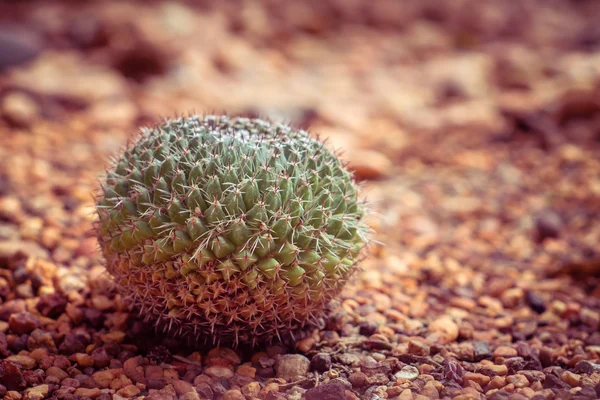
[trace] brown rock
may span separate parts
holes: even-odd
[[[103,68],[80,59],[75,53],[68,52],[60,53],[45,53],[34,63],[25,68],[17,69],[12,76],[13,81],[16,85],[28,88],[33,86],[34,90],[42,95],[67,97],[80,104],[89,101],[94,102],[113,97],[118,98],[122,96],[124,88],[124,82],[119,75],[107,68]]]
[[[188,382],[181,380],[174,380],[172,384],[176,394],[180,396],[186,393],[193,392],[194,390],[193,386]]]
[[[54,377],[61,381],[69,376],[67,373],[61,369],[55,366],[50,366],[46,371],[46,376],[49,377]]]
[[[159,379],[163,378],[163,370],[160,366],[154,365],[149,365],[145,367],[145,374],[146,380],[155,379]]]
[[[59,243],[61,239],[61,230],[55,227],[47,227],[42,229],[41,236],[41,242],[44,247],[51,250],[55,248]]]
[[[248,378],[254,379],[254,378],[256,374],[256,368],[252,367],[251,366],[246,364],[242,364],[237,368],[236,373],[240,375],[250,377]]]
[[[34,217],[32,218],[28,218],[21,224],[20,229],[21,238],[24,239],[35,241],[38,239],[40,233],[43,226],[43,219],[38,217]]]
[[[250,382],[242,387],[242,392],[245,396],[249,398],[253,397],[257,397],[261,389],[260,383],[256,382]]]
[[[119,100],[115,101],[111,99],[106,101],[95,103],[89,113],[90,118],[96,126],[103,127],[113,127],[111,126],[128,127],[133,123],[138,114],[138,110],[132,102],[125,100]]]
[[[34,297],[33,290],[30,283],[28,282],[27,282],[16,286],[14,291],[16,295],[20,298],[28,299]]]
[[[581,377],[581,375],[568,371],[564,371],[561,376],[561,380],[566,383],[572,387],[576,387],[580,385]]]
[[[75,292],[83,289],[87,286],[85,281],[80,277],[72,274],[68,274],[58,281],[58,285],[60,290],[64,293]],[[59,262],[59,258],[58,256],[60,248],[53,252],[53,257],[55,261]],[[71,258],[69,254],[63,254],[64,258],[64,262]]]
[[[448,317],[440,317],[429,324],[428,330],[433,333],[439,335],[439,342],[442,344],[449,343],[455,341],[458,337],[459,333],[459,329],[457,324]]]
[[[79,325],[82,321],[83,317],[83,311],[79,308],[70,303],[66,305],[65,310],[68,316],[75,325]]]
[[[101,394],[101,390],[98,388],[84,388],[80,387],[75,390],[74,395],[80,397],[87,397],[93,399],[97,398]]]
[[[126,336],[125,332],[119,331],[114,331],[101,335],[101,337],[102,341],[106,343],[115,343],[119,344],[122,343]]]
[[[545,346],[540,349],[539,354],[539,359],[543,367],[548,367],[552,365],[553,355],[553,350]]]
[[[209,351],[207,355],[207,365],[211,365],[211,359],[218,358],[226,359],[233,365],[239,365],[241,362],[240,356],[234,351],[228,348],[222,348],[218,347]]]
[[[106,370],[102,371],[98,371],[91,375],[91,377],[96,383],[98,387],[103,388],[107,388],[109,387],[112,380],[113,380],[114,376],[113,372],[109,370]]]
[[[580,312],[580,318],[583,323],[595,329],[598,329],[600,324],[600,313],[587,308],[582,308]]]
[[[309,337],[299,341],[296,346],[301,352],[306,353],[311,350],[314,345],[314,338],[313,338],[309,336]]]
[[[134,382],[145,383],[146,381],[144,373],[143,367],[139,365],[140,358],[136,357],[128,358],[123,365],[124,374]]]
[[[489,383],[489,387],[493,389],[498,389],[504,387],[506,384],[506,378],[503,376],[494,376]]]
[[[66,354],[72,355],[72,354],[84,352],[88,343],[88,339],[84,335],[71,333],[67,333],[63,341],[59,347],[59,352]]]
[[[428,346],[420,341],[412,340],[410,340],[408,344],[408,352],[411,354],[419,356],[428,356],[430,351],[429,346]]]
[[[10,196],[3,197],[0,197],[0,217],[6,220],[19,223],[23,217],[23,211],[21,205],[21,203],[18,198]],[[4,241],[0,246],[0,258],[12,259],[21,249],[23,242],[16,240],[12,241]]]
[[[62,355],[58,355],[54,360],[53,365],[63,370],[67,370],[71,365],[71,364],[67,357],[66,357]]]
[[[16,334],[22,334],[29,333],[40,326],[40,321],[34,316],[30,313],[26,311],[11,315],[8,321],[10,330]]]
[[[94,365],[94,361],[92,357],[89,355],[85,353],[76,353],[74,356],[76,362],[82,367],[90,367]]]
[[[499,346],[494,350],[493,355],[496,358],[501,357],[505,358],[516,357],[518,354],[517,350],[509,346]]]
[[[285,380],[291,382],[304,378],[308,372],[310,367],[310,361],[304,356],[297,354],[286,354],[277,359],[275,367],[277,377]]]
[[[25,300],[21,299],[16,299],[14,300],[10,300],[0,305],[0,319],[6,321],[9,319],[11,315],[16,313],[25,312],[26,308],[26,304]],[[1,253],[0,256],[1,259]]]
[[[492,355],[487,342],[483,341],[475,341],[473,344],[473,357],[475,361],[478,361],[485,358],[491,357]]]
[[[201,384],[211,382],[211,377],[208,376],[204,374],[200,374],[194,378],[193,383],[196,387],[200,385]]]
[[[600,372],[600,364],[589,362],[591,361],[585,360],[581,360],[575,365],[574,370],[576,373],[583,374],[591,374],[595,372]]]
[[[0,258],[11,259],[20,254],[32,257],[43,259],[49,258],[49,254],[47,250],[43,248],[33,241],[10,240],[8,241],[0,241]],[[0,218],[7,218],[2,215],[2,211],[0,209]],[[13,214],[11,218],[16,218]]]
[[[19,392],[15,391],[8,391],[4,398],[4,400],[20,400],[22,399],[22,395]]]
[[[351,152],[348,157],[349,161],[348,168],[353,171],[358,179],[372,180],[384,178],[391,174],[392,167],[392,163],[388,157],[382,153],[372,150],[360,150],[358,149]]]
[[[49,386],[46,384],[42,384],[28,389],[25,391],[24,400],[40,400],[45,398],[49,391]]]
[[[348,381],[351,383],[354,388],[361,388],[367,385],[368,385],[368,377],[365,373],[361,372],[354,372],[348,377]]]
[[[33,358],[29,356],[25,355],[13,355],[6,358],[7,361],[14,363],[21,366],[24,369],[33,369],[36,365],[36,360]]]
[[[117,391],[117,394],[123,397],[127,398],[131,398],[138,395],[141,391],[137,386],[133,385],[129,385],[125,387],[124,387]]]
[[[32,358],[38,363],[41,363],[48,360],[49,353],[48,353],[47,349],[43,348],[37,348],[30,352],[29,355]]]
[[[179,400],[200,400],[204,399],[204,397],[201,399],[198,393],[196,392],[188,392],[179,397]]]
[[[556,238],[560,235],[562,224],[561,217],[557,213],[552,210],[545,210],[539,214],[536,219],[537,240],[541,242],[548,238]]]
[[[163,371],[163,376],[165,380],[169,383],[171,383],[171,382],[179,379],[179,373],[177,369],[173,368],[165,368]]]
[[[12,291],[11,285],[9,284],[8,280],[2,277],[0,277],[0,296],[5,297],[7,297]],[[2,325],[2,332],[6,332],[8,329],[8,323],[5,321],[1,321]]]
[[[77,257],[82,256],[87,257],[91,256],[98,251],[98,243],[96,237],[88,237],[80,242],[79,246],[75,249],[74,256]],[[105,306],[108,302],[104,301],[99,306]]]
[[[503,364],[499,364],[501,365],[487,365],[483,368],[489,370],[498,375],[505,375],[508,373],[508,369],[507,365]]]
[[[517,388],[521,388],[529,386],[529,381],[526,376],[525,376],[521,374],[516,374],[514,375],[510,375],[506,377],[506,380],[508,384],[512,384]]]
[[[402,393],[395,399],[398,400],[413,400],[413,394],[411,390],[410,389],[406,389],[402,391]]]
[[[29,336],[27,342],[27,348],[31,351],[38,349],[46,349],[50,353],[56,353],[57,349],[51,333],[44,331],[40,329],[35,329]]]
[[[64,387],[77,388],[81,386],[81,384],[79,380],[72,378],[66,378],[61,381],[61,385]]]
[[[160,390],[164,388],[167,384],[167,383],[166,379],[162,378],[157,378],[159,379],[152,379],[146,380],[146,385],[147,389],[155,389]]]
[[[129,378],[122,374],[118,374],[110,383],[110,388],[116,391],[127,386],[132,384],[132,382]]]
[[[95,308],[102,311],[105,311],[113,307],[113,303],[107,296],[101,295],[96,295],[91,298],[92,306]]]
[[[268,394],[272,391],[276,395],[279,391],[279,384],[274,382],[265,385],[261,391],[258,397],[270,395]]]
[[[154,391],[148,396],[147,395],[146,399],[151,400],[175,400],[177,396],[176,395],[174,390],[171,385],[167,385],[162,389]]]
[[[425,385],[421,391],[420,394],[430,399],[439,399],[439,392],[435,385],[433,381],[428,381]]]
[[[234,373],[231,367],[218,366],[214,366],[212,367],[206,368],[204,371],[205,374],[212,377],[223,378],[230,378],[234,376]]]
[[[94,362],[94,366],[99,369],[109,366],[113,358],[108,354],[105,346],[101,347],[98,347],[93,350],[91,354]]]
[[[330,369],[332,363],[330,355],[326,353],[316,353],[311,360],[311,366],[312,370],[322,373]]]
[[[246,400],[245,396],[238,390],[236,389],[226,391],[223,395],[223,400]]]
[[[9,355],[8,344],[6,336],[4,332],[0,331],[0,357],[5,357]]]
[[[488,376],[479,373],[467,372],[463,375],[463,380],[464,382],[468,381],[472,381],[482,386],[486,385],[490,382],[491,378]]]
[[[311,389],[306,392],[306,400],[336,400],[345,398],[345,393],[346,387],[340,382],[333,381],[335,382],[329,382],[319,386]]]

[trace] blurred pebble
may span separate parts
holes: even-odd
[[[3,49],[0,53],[0,71],[22,64],[26,63],[36,58],[42,52],[42,47],[39,39],[31,30],[8,25],[4,23],[0,25],[0,49]]]
[[[0,106],[0,111],[4,119],[10,124],[20,127],[28,127],[34,123],[38,118],[40,114],[40,108],[36,102],[27,94],[20,92],[11,92],[2,98]]]
[[[309,371],[310,365],[308,358],[298,354],[285,354],[277,359],[275,366],[277,377],[283,379],[288,382],[291,382],[299,379]]]

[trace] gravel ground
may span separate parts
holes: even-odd
[[[299,399],[600,399],[600,28],[600,3],[589,0],[454,2],[338,1],[287,3],[265,1],[216,3],[19,1],[0,3],[0,92],[0,393],[6,399]],[[377,234],[360,272],[331,308],[327,323],[297,343],[263,348],[189,348],[145,326],[112,287],[91,229],[94,220],[93,193],[104,164],[142,125],[154,122],[160,114],[221,111],[285,120],[318,133],[345,154],[374,210],[370,223]]]

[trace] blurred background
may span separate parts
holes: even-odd
[[[0,215],[2,240],[52,259],[77,287],[76,269],[102,264],[95,254],[95,238],[88,237],[96,178],[110,155],[116,154],[140,125],[156,123],[162,116],[214,112],[266,117],[316,131],[351,164],[375,212],[371,222],[382,245],[375,245],[357,284],[363,296],[395,297],[399,288],[410,297],[394,298],[399,310],[416,319],[441,312],[455,298],[479,299],[486,296],[500,297],[506,309],[531,300],[524,295],[535,289],[545,310],[553,300],[598,310],[598,302],[585,296],[597,289],[600,233],[600,2],[593,0],[400,1],[396,0],[228,1],[0,1]],[[579,286],[572,290],[572,275]]]
[[[490,134],[508,133],[518,115],[542,109],[571,89],[592,90],[598,79],[600,38],[600,5],[593,0],[511,1],[456,0],[452,2],[379,0],[313,0],[297,2],[266,0],[261,1],[178,1],[124,2],[82,1],[0,1],[0,31],[3,119],[8,125],[24,127],[37,119],[57,120],[73,115],[89,117],[90,125],[102,128],[133,125],[176,113],[218,111],[263,115],[324,131],[330,135],[350,133],[360,142],[360,147],[377,147],[382,140],[391,161],[417,132],[468,128]],[[561,124],[583,109],[569,110],[555,115]]]

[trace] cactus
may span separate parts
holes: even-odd
[[[335,155],[304,131],[258,119],[221,116],[191,116],[169,120],[151,129],[143,129],[140,135],[107,172],[97,204],[98,219],[96,232],[110,272],[123,295],[128,296],[148,320],[176,335],[190,336],[198,340],[233,343],[268,342],[310,326],[322,316],[328,302],[338,294],[353,272],[367,238],[364,204],[357,200],[357,187],[350,173]]]

